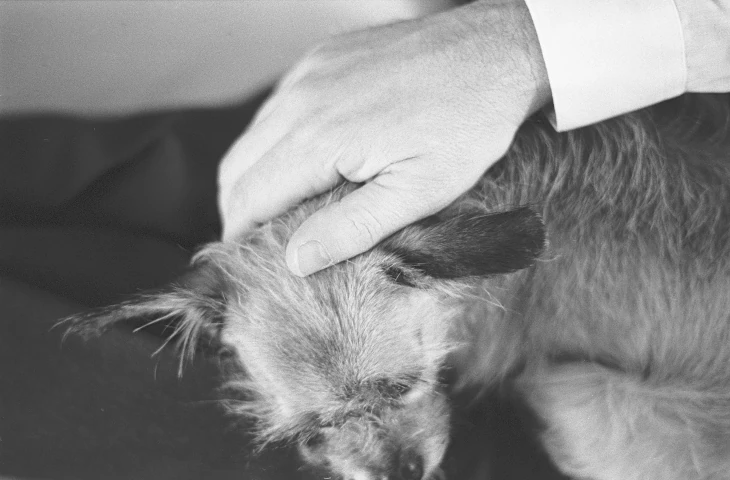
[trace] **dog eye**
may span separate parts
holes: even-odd
[[[409,393],[412,389],[412,385],[407,384],[402,382],[397,382],[392,385],[393,389],[397,394],[399,396],[403,396]]]
[[[380,386],[379,390],[381,391],[384,396],[394,400],[398,400],[402,397],[408,394],[412,390],[412,385],[406,382],[402,381],[384,381]]]

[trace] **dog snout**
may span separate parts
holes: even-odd
[[[385,468],[381,465],[357,471],[355,474],[343,475],[346,480],[424,480],[424,461],[421,455],[414,451],[409,450],[401,453],[401,455],[397,455],[389,462],[387,462]]]
[[[407,450],[402,453],[396,466],[397,471],[393,477],[393,480],[422,480],[424,472],[424,462],[421,456],[413,450]]]

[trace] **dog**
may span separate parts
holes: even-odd
[[[261,447],[277,441],[296,444],[305,462],[346,480],[444,478],[439,466],[449,442],[451,406],[442,373],[451,371],[453,391],[487,392],[499,385],[511,385],[541,421],[541,443],[559,469],[572,478],[603,480],[730,479],[730,99],[727,95],[689,95],[569,133],[556,133],[541,114],[528,121],[518,133],[507,155],[469,192],[439,214],[405,228],[366,253],[303,279],[290,274],[284,262],[284,250],[291,233],[315,210],[344,196],[358,185],[346,185],[302,205],[237,242],[216,242],[203,247],[194,260],[190,273],[164,291],[138,297],[123,304],[70,318],[72,332],[92,337],[120,321],[176,322],[173,338],[181,347],[181,358],[190,358],[198,345],[213,345],[239,366],[229,371],[227,388],[242,392],[244,400],[229,404],[231,414],[251,419]]]

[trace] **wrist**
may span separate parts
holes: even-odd
[[[516,120],[521,123],[534,113],[551,102],[551,92],[547,70],[533,21],[524,0],[479,0],[458,9],[463,21],[468,22],[477,33],[474,48],[481,57],[483,65],[487,68],[495,68],[503,70],[498,74],[509,84],[506,85],[519,103],[521,117]]]
[[[547,70],[537,33],[530,13],[524,1],[521,0],[517,2],[517,11],[516,15],[518,23],[522,26],[522,46],[529,71],[529,76],[533,84],[535,94],[527,116],[531,115],[548,104],[552,97]]]

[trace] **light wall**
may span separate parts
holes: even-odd
[[[273,80],[311,46],[329,35],[352,29],[423,15],[447,7],[447,0],[256,0],[238,1],[184,0],[170,1],[26,1],[10,0],[0,2],[0,115],[40,112],[53,112],[96,115],[113,115],[170,108],[219,105],[241,100]]]

